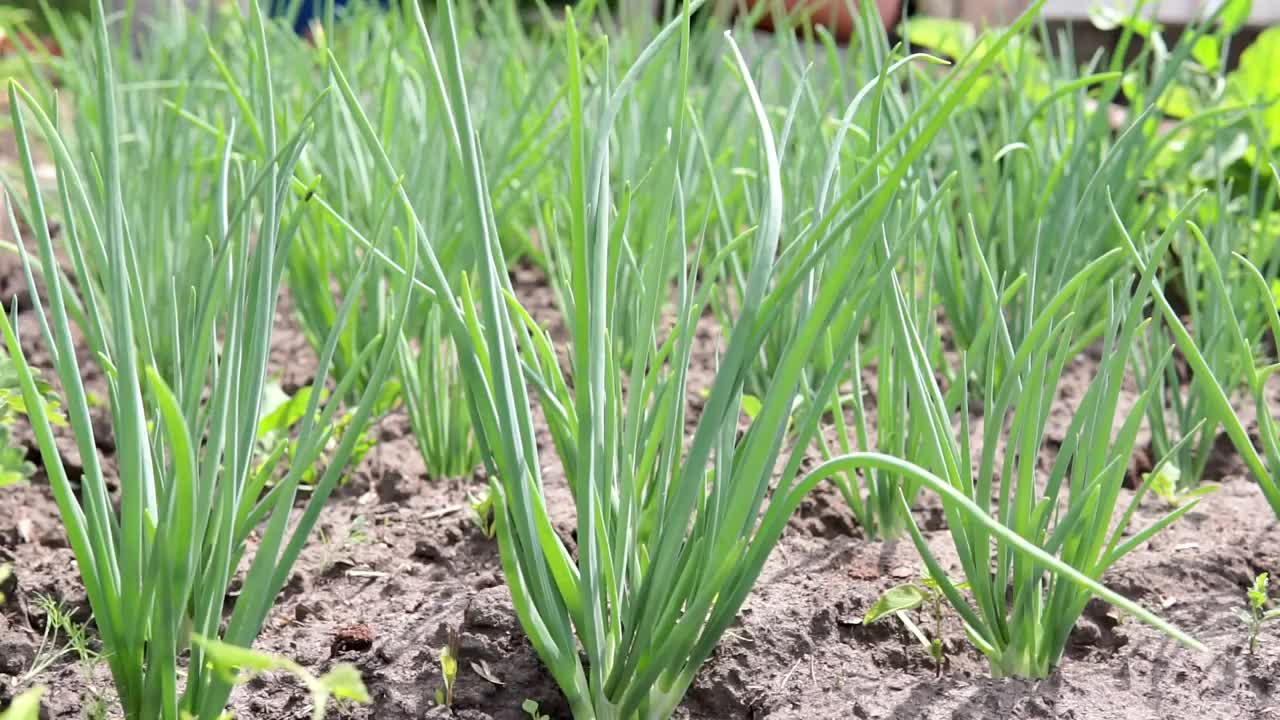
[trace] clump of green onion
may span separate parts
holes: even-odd
[[[1274,470],[1280,463],[1280,444],[1273,447],[1269,442],[1275,440],[1270,410],[1266,404],[1263,386],[1273,370],[1256,363],[1246,327],[1240,320],[1234,303],[1242,303],[1243,291],[1229,292],[1218,260],[1202,231],[1192,222],[1186,225],[1199,244],[1198,258],[1206,264],[1212,302],[1224,303],[1230,338],[1242,357],[1244,381],[1258,403],[1258,417],[1265,453],[1269,454],[1271,470],[1251,440],[1245,427],[1234,408],[1227,390],[1173,306],[1158,289],[1152,295],[1156,310],[1161,314],[1175,347],[1182,352],[1195,379],[1192,391],[1201,395],[1206,419],[1215,426],[1221,426],[1255,480],[1273,512],[1280,516],[1280,482]],[[1252,306],[1274,332],[1274,298],[1256,266],[1237,254],[1245,268],[1245,286],[1252,285],[1256,291],[1261,287],[1261,296],[1255,295]],[[1135,265],[1144,271],[1153,261],[1130,239],[1125,245]],[[1203,193],[1193,196],[1187,205],[1193,205],[1203,197]],[[1233,378],[1224,378],[1230,384]]]
[[[430,475],[438,477],[460,477],[468,474],[481,464],[480,452],[471,427],[471,421],[453,342],[444,331],[440,313],[436,308],[428,308],[412,325],[409,331],[402,335],[399,362],[403,399],[415,441]]]
[[[997,362],[1035,321],[1033,310],[1055,295],[1073,275],[1104,254],[1125,244],[1106,209],[1109,197],[1124,222],[1135,227],[1152,212],[1150,186],[1180,172],[1164,166],[1176,137],[1188,144],[1188,152],[1211,145],[1223,134],[1211,131],[1212,114],[1186,121],[1195,134],[1164,134],[1157,121],[1161,100],[1187,65],[1198,31],[1189,31],[1172,47],[1158,50],[1149,45],[1129,52],[1137,37],[1133,26],[1124,26],[1108,54],[1076,59],[1069,39],[1053,43],[1047,28],[1025,34],[1007,46],[991,74],[961,112],[954,113],[930,160],[935,178],[954,178],[955,208],[933,225],[938,247],[928,272],[957,347],[968,352],[970,378],[957,379],[948,363],[937,364],[957,391],[962,383],[980,385],[985,377],[992,314],[998,306],[1008,317],[1008,340],[998,338],[1002,351],[989,361]],[[933,19],[907,20],[904,31],[909,41],[961,50],[990,43],[993,30],[956,29]],[[1084,298],[1075,311],[1087,321],[1080,345],[1098,339],[1105,311],[1102,294]],[[1027,288],[993,297],[989,277],[1001,281],[1024,277]],[[1034,264],[1048,235],[1071,237],[1054,248],[1053,262]]]
[[[432,238],[434,250],[447,277],[454,283],[475,260],[475,247],[459,231],[466,206],[455,201],[468,179],[459,169],[430,152],[405,154],[398,178],[388,180],[369,162],[350,114],[340,100],[326,101],[317,113],[322,119],[299,164],[301,178],[324,177],[327,193],[312,205],[288,257],[287,278],[293,307],[308,339],[318,349],[333,328],[339,303],[333,288],[359,293],[363,300],[340,338],[333,368],[334,378],[342,377],[370,338],[384,333],[389,316],[386,288],[404,268],[383,261],[371,272],[359,275],[366,255],[387,244],[401,217],[395,188],[402,187]],[[566,122],[554,115],[565,92],[555,78],[562,59],[553,42],[531,42],[514,1],[468,8],[458,16],[459,34],[486,57],[474,75],[475,102],[502,110],[483,113],[477,130],[489,149],[485,161],[496,179],[492,198],[502,217],[505,248],[512,263],[522,257],[545,267],[548,261],[531,242],[529,228],[543,222],[538,201],[556,145],[564,142]],[[448,138],[452,128],[447,104],[437,96],[427,55],[415,49],[417,30],[408,6],[384,12],[374,7],[353,7],[318,40],[322,51],[302,52],[289,59],[303,70],[289,73],[290,82],[310,91],[289,93],[289,100],[299,113],[328,85],[327,52],[331,52],[353,86],[362,89],[361,105],[384,145],[401,148],[421,144],[423,138]],[[402,402],[429,477],[462,476],[481,464],[452,345],[429,293],[417,298],[405,331],[395,380],[385,388],[379,414]],[[363,376],[353,389],[358,393],[368,380]]]
[[[47,108],[56,107],[59,98],[75,98],[75,112],[54,117],[71,157],[83,168],[93,168],[106,153],[101,130],[112,111],[119,134],[115,149],[121,168],[148,168],[148,173],[123,172],[119,192],[122,206],[134,252],[130,260],[139,297],[129,311],[144,363],[154,366],[182,403],[205,390],[197,379],[181,377],[182,353],[208,336],[207,315],[191,295],[213,282],[208,273],[217,251],[206,238],[217,235],[215,206],[208,195],[218,182],[224,143],[216,118],[232,101],[234,80],[218,71],[227,69],[219,55],[248,24],[239,20],[221,20],[205,28],[196,17],[176,12],[141,50],[129,33],[139,18],[129,11],[112,21],[113,40],[108,50],[117,92],[109,109],[98,93],[100,60],[89,18],[67,17],[51,9],[47,14],[53,33],[68,56],[51,64],[49,73],[33,73],[25,90]],[[106,298],[115,279],[102,247],[85,241],[81,253],[69,256],[71,281],[85,292]],[[249,152],[261,161],[265,142],[254,121],[241,117],[238,152]],[[36,227],[27,204],[17,202],[18,217],[29,227]],[[254,54],[251,42],[244,53]],[[70,233],[82,230],[71,224]]]
[[[1190,227],[1200,247],[1199,256],[1205,264],[1205,273],[1209,279],[1205,303],[1221,307],[1228,341],[1244,359],[1242,372],[1244,384],[1254,399],[1263,456],[1254,446],[1242,422],[1232,408],[1226,391],[1213,375],[1207,374],[1199,378],[1194,391],[1202,394],[1214,421],[1221,423],[1275,513],[1280,516],[1280,474],[1280,429],[1267,400],[1266,383],[1280,368],[1280,363],[1263,363],[1258,358],[1245,323],[1239,319],[1244,313],[1261,315],[1275,342],[1280,342],[1280,316],[1272,289],[1255,263],[1240,253],[1233,254],[1234,259],[1241,268],[1242,283],[1229,287],[1223,268],[1205,235],[1195,226]],[[1208,369],[1208,362],[1167,302],[1160,304],[1176,343],[1188,357],[1189,365],[1197,372]]]
[[[286,137],[277,125],[265,28],[256,2],[252,14],[255,60],[247,91],[230,88],[247,102],[230,120],[209,119],[223,152],[210,199],[213,233],[197,240],[212,250],[202,283],[188,286],[189,276],[172,276],[172,303],[190,309],[199,332],[180,334],[171,366],[182,387],[205,389],[176,394],[139,339],[151,314],[167,310],[147,305],[140,267],[150,246],[138,238],[166,230],[148,224],[149,214],[131,215],[123,198],[125,173],[146,177],[148,168],[123,166],[117,84],[102,5],[95,2],[96,79],[91,86],[100,113],[95,164],[77,163],[50,111],[12,82],[8,89],[39,262],[49,296],[37,301],[43,339],[50,350],[84,468],[78,494],[66,474],[39,392],[10,317],[0,317],[0,328],[14,360],[50,484],[80,571],[123,715],[130,720],[220,718],[231,689],[226,676],[206,661],[204,648],[189,644],[193,633],[239,647],[251,646],[340,476],[370,413],[378,385],[391,369],[411,284],[396,283],[392,303],[396,310],[388,339],[375,338],[326,402],[313,392],[289,456],[256,457],[256,439],[283,263],[309,196],[289,190],[310,118],[300,118],[302,131]],[[58,169],[57,207],[66,230],[65,248],[75,263],[104,262],[103,284],[74,287],[61,274],[25,125],[33,117]],[[98,451],[72,328],[82,332],[108,380],[111,427],[117,450],[119,494],[113,498]],[[354,418],[339,435],[332,430],[341,399],[365,367],[374,381],[351,409]],[[262,158],[236,152],[236,128],[243,123],[260,129]],[[299,493],[300,480],[332,441],[331,461],[308,495]],[[318,373],[324,377],[334,356],[336,330],[321,351]],[[244,589],[231,609],[225,607],[228,588],[241,571]],[[22,249],[28,284],[34,296],[36,264]],[[351,314],[355,298],[350,296],[340,310],[338,326]],[[162,157],[155,162],[184,163],[184,157]],[[258,534],[256,548],[249,553],[249,534]],[[18,237],[13,212],[7,218]]]
[[[964,622],[971,642],[987,657],[994,675],[1044,678],[1057,666],[1074,624],[1094,594],[1190,645],[1198,644],[1170,625],[1112,592],[1104,595],[1077,581],[1079,577],[1100,578],[1106,569],[1198,503],[1193,499],[1129,537],[1125,536],[1143,493],[1136,493],[1115,523],[1117,505],[1146,402],[1154,400],[1148,389],[1126,419],[1118,415],[1126,364],[1144,321],[1144,307],[1152,290],[1154,263],[1146,268],[1130,295],[1125,282],[1100,282],[1123,255],[1118,249],[1102,256],[1071,278],[1046,305],[1034,308],[1035,323],[1026,329],[1022,340],[999,358],[1005,377],[995,378],[995,363],[987,364],[982,402],[984,423],[981,449],[970,448],[969,391],[959,392],[959,406],[949,404],[939,386],[922,340],[900,295],[895,317],[900,353],[912,367],[909,397],[915,411],[928,417],[919,462],[978,507],[994,507],[994,518],[1042,552],[1034,556],[1023,555],[1009,537],[993,536],[989,527],[944,502],[944,512],[973,599],[971,604],[948,577],[914,524],[908,526],[930,573]],[[1073,310],[1101,286],[1106,298],[1101,365],[1075,412],[1047,475],[1039,469],[1048,421],[1063,370],[1087,325]],[[1010,336],[1003,317],[997,314],[989,353],[1002,354],[994,338]],[[1074,572],[1052,575],[1043,557],[1054,557]],[[1002,461],[997,461],[997,447],[1007,431],[1007,448]],[[1173,234],[1168,231],[1153,253],[1158,259]],[[952,414],[959,414],[959,429],[953,431]],[[920,469],[904,473],[920,477]]]

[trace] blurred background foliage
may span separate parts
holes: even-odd
[[[0,34],[6,37],[20,24],[24,24],[33,32],[39,34],[48,30],[41,0],[3,0],[0,4]],[[50,9],[66,15],[81,15],[88,16],[91,6],[89,0],[44,0],[42,4]]]

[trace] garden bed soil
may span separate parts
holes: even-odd
[[[1103,580],[1205,642],[1210,651],[1200,655],[1094,602],[1080,621],[1061,669],[1042,682],[991,679],[984,659],[964,641],[958,621],[947,620],[949,662],[939,678],[932,662],[896,620],[863,627],[860,617],[886,588],[917,578],[923,567],[911,543],[864,540],[836,490],[825,485],[803,502],[738,617],[686,696],[677,716],[696,720],[862,718],[1050,718],[1104,720],[1265,718],[1280,711],[1275,685],[1280,667],[1280,630],[1269,630],[1257,655],[1244,653],[1245,635],[1235,614],[1255,573],[1280,570],[1280,536],[1272,513],[1231,452],[1222,451],[1210,471],[1223,487],[1171,528],[1123,559]],[[369,707],[343,706],[329,717],[386,720],[445,718],[523,720],[522,702],[531,698],[552,718],[567,718],[566,706],[517,624],[494,545],[471,519],[466,498],[485,487],[483,476],[428,482],[405,417],[397,413],[378,424],[379,443],[330,502],[255,647],[288,656],[318,674],[339,661],[357,664],[374,699]],[[0,616],[0,701],[31,684],[46,685],[48,718],[79,718],[111,703],[110,677],[102,663],[81,663],[72,652],[30,677],[47,619],[37,601],[43,595],[62,603],[81,621],[89,619],[87,604],[47,483],[39,472],[30,485],[0,491],[0,561],[14,565]],[[282,720],[310,717],[301,685],[286,675],[269,675],[236,690],[231,707],[239,719]],[[283,302],[271,361],[286,389],[308,383],[315,359]],[[450,627],[460,636],[461,658],[453,710],[435,706],[439,653]],[[571,537],[573,507],[544,427],[542,442],[551,509],[563,537]],[[1059,438],[1098,361],[1085,355],[1070,366],[1053,423]],[[555,323],[552,295],[537,273],[523,268],[514,277],[517,293],[541,321]],[[916,517],[943,563],[959,571],[936,501],[923,499]],[[29,302],[23,302],[19,318],[35,363],[46,365]],[[717,334],[710,323],[701,334],[697,379],[710,377]],[[6,256],[0,266],[0,290],[6,300],[24,290],[16,263]],[[1149,524],[1163,509],[1149,500],[1136,521]],[[68,469],[74,478],[79,458],[64,438]],[[38,463],[39,455],[25,432],[29,455]],[[689,396],[695,410],[701,399],[695,389]],[[99,450],[110,458],[109,438]]]

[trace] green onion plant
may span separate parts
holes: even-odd
[[[1006,372],[1002,379],[994,378],[995,364],[986,365],[980,449],[970,446],[970,394],[960,391],[958,407],[949,403],[929,362],[929,355],[900,294],[895,316],[901,353],[911,365],[909,401],[927,417],[921,464],[980,507],[994,507],[994,517],[1023,539],[1088,578],[1100,578],[1108,567],[1196,505],[1193,499],[1141,530],[1128,534],[1142,493],[1136,493],[1117,516],[1127,466],[1151,391],[1143,391],[1130,415],[1121,417],[1119,406],[1127,361],[1144,322],[1144,309],[1152,287],[1154,265],[1149,265],[1132,290],[1122,274],[1116,281],[1102,281],[1123,256],[1119,248],[1102,256],[1068,281],[1043,308],[1032,304],[1035,322],[1023,330],[1022,341],[1000,360]],[[1094,592],[1059,574],[1052,574],[1041,560],[1016,551],[1006,538],[993,536],[985,526],[943,504],[949,527],[973,600],[969,602],[951,582],[914,523],[908,527],[930,573],[964,622],[971,641],[988,658],[994,676],[1044,678],[1058,665],[1073,626]],[[1079,338],[1089,327],[1075,309],[1090,300],[1082,295],[1103,292],[1107,298],[1100,364],[1045,472],[1041,470],[1048,422],[1062,376]],[[1012,335],[1006,327],[991,336],[991,353],[1001,352],[995,338]],[[1148,616],[1142,619],[1180,637],[1168,624]],[[1156,259],[1166,249],[1171,233],[1166,233],[1152,255]],[[1001,462],[996,457],[1002,439],[1006,448]],[[959,428],[954,430],[952,416],[959,414]]]
[[[1135,345],[1134,371],[1138,386],[1151,393],[1154,399],[1146,407],[1152,455],[1169,461],[1166,477],[1171,478],[1173,494],[1192,492],[1199,485],[1212,454],[1219,425],[1210,419],[1204,394],[1196,387],[1204,381],[1192,375],[1188,388],[1183,385],[1182,370],[1176,362],[1164,360],[1174,343],[1164,319],[1157,314]],[[1243,378],[1240,360],[1248,357],[1229,334],[1232,328],[1230,303],[1219,300],[1211,288],[1207,262],[1217,264],[1231,256],[1226,233],[1216,233],[1216,249],[1197,241],[1200,231],[1190,224],[1189,230],[1176,238],[1183,249],[1173,271],[1178,274],[1188,329],[1215,381],[1232,388],[1240,384]],[[1200,258],[1203,252],[1212,252],[1215,257],[1210,262]]]
[[[452,283],[475,261],[474,248],[461,231],[465,206],[456,200],[468,178],[435,151],[453,132],[446,99],[438,95],[432,72],[407,6],[386,11],[357,3],[335,25],[329,17],[314,49],[293,42],[290,62],[303,70],[288,74],[290,103],[299,113],[328,82],[327,64],[330,52],[355,86],[374,90],[361,96],[362,108],[385,146],[422,149],[402,156],[401,175],[391,180],[380,175],[363,150],[351,113],[336,98],[322,105],[317,131],[300,160],[296,186],[322,185],[325,196],[311,205],[288,258],[288,282],[294,311],[312,345],[318,349],[339,320],[340,303],[334,289],[360,295],[354,320],[345,324],[333,366],[334,380],[343,376],[372,337],[383,335],[394,316],[387,290],[405,269],[384,256],[370,273],[361,273],[369,254],[397,242],[393,236],[402,217],[395,188],[403,188],[429,233],[442,268]],[[549,261],[530,229],[540,226],[545,169],[565,131],[554,112],[565,92],[554,79],[562,59],[549,42],[533,42],[514,1],[473,7],[459,16],[459,33],[480,56],[475,58],[478,103],[502,110],[486,113],[477,131],[491,149],[486,160],[495,173],[494,204],[502,210],[504,246],[512,263],[524,260],[547,269]],[[405,326],[395,380],[384,389],[378,415],[402,402],[430,476],[463,476],[480,464],[453,349],[433,301],[427,293],[414,298],[413,319]],[[362,392],[368,377],[362,377],[351,391]]]
[[[192,122],[193,117],[211,119],[228,109],[230,76],[219,74],[218,51],[202,34],[204,23],[195,15],[175,14],[156,27],[153,39],[142,52],[133,42],[131,28],[140,21],[129,11],[111,22],[112,41],[108,47],[116,89],[112,108],[105,107],[98,91],[100,58],[89,17],[70,17],[51,11],[47,13],[53,35],[67,57],[48,62],[51,72],[33,74],[27,92],[49,111],[71,155],[84,170],[94,169],[107,153],[102,132],[110,110],[119,133],[112,141],[122,167],[150,172],[121,172],[120,201],[126,217],[123,230],[136,250],[128,260],[141,297],[129,311],[145,364],[155,367],[181,400],[200,394],[204,387],[179,373],[181,346],[201,342],[208,331],[191,294],[211,282],[208,271],[217,253],[207,238],[217,236],[217,212],[208,195],[217,184],[223,161],[223,132],[207,123]],[[82,242],[82,253],[69,252],[68,274],[83,292],[106,298],[115,279],[104,248],[93,242]],[[207,28],[210,37],[229,38],[248,24],[220,13]],[[251,152],[264,163],[265,138],[242,127],[236,138],[247,140],[239,150]],[[29,228],[37,229],[30,198],[14,191],[19,219]],[[67,225],[65,237],[88,230],[74,224],[77,219],[54,216],[49,220]],[[74,190],[57,186],[47,191],[54,197]],[[73,316],[85,311],[70,297]],[[74,98],[74,112],[65,112],[67,98]],[[150,312],[151,308],[172,308],[171,312]]]
[[[1201,395],[1208,421],[1221,427],[1256,482],[1271,509],[1280,517],[1280,486],[1276,476],[1268,467],[1280,467],[1280,444],[1271,447],[1276,438],[1269,421],[1272,417],[1263,389],[1271,366],[1257,364],[1247,331],[1231,303],[1242,302],[1241,310],[1251,308],[1255,314],[1261,314],[1274,334],[1274,297],[1258,269],[1241,256],[1248,281],[1256,291],[1252,300],[1241,300],[1242,293],[1230,294],[1223,271],[1202,232],[1189,224],[1202,249],[1199,256],[1204,262],[1214,292],[1209,302],[1222,302],[1231,311],[1227,314],[1232,342],[1247,359],[1242,370],[1245,384],[1258,403],[1258,419],[1265,453],[1271,458],[1269,464],[1254,445],[1232,402],[1230,378],[1226,387],[1214,374],[1210,364],[1176,310],[1160,291],[1158,284],[1153,294],[1154,308],[1164,321],[1174,345],[1183,355],[1191,372],[1197,380],[1192,389]],[[1154,260],[1130,239],[1126,244],[1129,255],[1136,266],[1144,272]],[[1198,195],[1189,202],[1193,204],[1203,195]]]
[[[1205,304],[1218,304],[1224,308],[1229,343],[1246,358],[1242,371],[1244,384],[1255,403],[1257,430],[1263,451],[1259,453],[1238,415],[1233,410],[1227,390],[1209,374],[1194,388],[1202,395],[1214,421],[1220,422],[1274,512],[1280,515],[1280,491],[1277,470],[1280,466],[1280,429],[1267,398],[1267,382],[1280,368],[1280,363],[1266,362],[1255,348],[1240,317],[1250,315],[1262,315],[1274,342],[1280,342],[1280,315],[1269,284],[1256,264],[1241,254],[1234,254],[1234,264],[1240,268],[1250,295],[1240,292],[1232,293],[1225,279],[1224,267],[1210,251],[1209,243],[1203,233],[1195,232],[1206,261],[1206,274],[1210,279],[1211,289]],[[1175,341],[1187,356],[1189,365],[1195,370],[1208,367],[1207,360],[1166,302],[1160,308],[1167,319]]]
[[[94,14],[94,99],[99,115],[93,165],[78,161],[52,109],[12,82],[8,88],[37,254],[21,253],[33,298],[38,271],[49,292],[37,302],[42,339],[49,348],[84,471],[76,491],[66,473],[38,387],[11,318],[0,320],[53,491],[85,587],[122,714],[129,720],[221,717],[231,689],[226,674],[207,662],[205,646],[190,644],[192,633],[243,648],[251,646],[341,474],[371,411],[377,386],[392,370],[411,284],[397,282],[391,303],[398,309],[386,340],[376,338],[326,402],[313,392],[289,455],[278,452],[264,464],[254,455],[271,338],[286,257],[310,198],[290,189],[311,118],[301,117],[297,133],[278,128],[266,29],[256,3],[250,20],[254,73],[226,90],[246,99],[243,109],[203,120],[217,131],[221,160],[207,201],[208,234],[188,239],[207,246],[209,261],[198,282],[181,272],[142,281],[142,266],[153,260],[151,239],[175,229],[125,201],[126,175],[162,182],[190,159],[158,153],[147,164],[125,167],[119,84],[101,2]],[[66,227],[64,247],[77,268],[97,261],[99,283],[73,285],[60,271],[26,126],[33,119],[59,173],[55,207]],[[110,479],[99,457],[74,332],[86,337],[94,360],[106,375],[118,474]],[[171,371],[183,393],[175,391],[140,338],[167,312],[170,324],[194,324],[174,337]],[[340,434],[332,430],[341,399],[366,365],[375,381],[352,408],[353,419]],[[299,493],[300,479],[332,441],[331,462],[307,494]],[[261,158],[237,152],[237,135],[244,126],[255,126],[263,141]],[[318,373],[327,374],[338,339],[335,330],[320,354]],[[171,303],[150,304],[147,290],[169,282]],[[241,572],[245,590],[227,607],[228,587]],[[339,319],[351,316],[356,298],[348,297]],[[7,219],[17,238],[17,221],[11,211]],[[107,489],[118,482],[118,497]]]
[[[870,192],[876,177],[859,173],[872,160],[884,166],[907,162],[902,156],[905,146],[886,146],[883,141],[908,122],[912,100],[901,80],[915,65],[937,60],[926,55],[894,55],[873,5],[867,2],[860,6],[858,29],[848,48],[840,48],[825,28],[807,28],[802,37],[782,31],[766,42],[746,33],[741,40],[753,73],[762,76],[762,100],[778,114],[785,114],[778,141],[782,187],[795,207],[814,210],[788,217],[782,231],[784,249],[798,246],[792,239],[803,236],[813,216],[830,212],[837,197],[854,192],[848,184],[858,179]],[[687,169],[692,198],[708,198],[707,241],[716,254],[726,258],[724,290],[713,294],[711,306],[726,333],[732,326],[750,274],[751,255],[746,230],[758,224],[762,210],[750,191],[757,176],[751,169],[759,150],[752,142],[744,93],[727,90],[738,86],[736,74],[723,70],[707,73],[708,97],[690,113],[704,167]],[[798,329],[798,323],[823,283],[826,261],[819,255],[794,299],[796,313],[783,313],[767,335],[746,382],[747,393],[758,396]],[[809,362],[810,375],[827,370],[831,361],[823,353]],[[925,168],[926,150],[906,175],[913,180]],[[867,360],[875,358],[873,343],[860,355]]]
[[[1026,32],[1005,46],[1000,58],[961,111],[954,114],[931,159],[935,178],[955,178],[956,200],[949,215],[940,215],[931,228],[938,249],[930,276],[956,347],[967,352],[970,384],[982,384],[991,341],[986,334],[1003,328],[989,322],[998,310],[1008,316],[1008,338],[996,338],[996,363],[1034,322],[1033,308],[1041,307],[1078,272],[1105,253],[1125,245],[1106,208],[1109,197],[1127,226],[1137,226],[1152,212],[1152,185],[1166,179],[1165,160],[1180,141],[1192,144],[1187,152],[1210,145],[1222,137],[1212,114],[1187,119],[1172,133],[1159,121],[1159,101],[1189,61],[1199,26],[1163,52],[1147,44],[1130,54],[1139,37],[1131,25],[1121,28],[1114,49],[1081,62],[1073,55],[1070,32],[1055,38],[1042,23],[1037,32]],[[979,33],[971,28],[936,20],[906,22],[907,39],[954,54],[990,44],[996,30]],[[1100,337],[1106,312],[1105,294],[1088,296],[1076,310],[1090,330],[1079,337],[1081,346]],[[1071,238],[1054,246],[1053,261],[1035,264],[1045,243],[1057,237]],[[911,78],[927,87],[938,80],[918,73]],[[956,369],[945,362],[937,368],[952,380]],[[1161,213],[1166,223],[1176,214],[1181,204]],[[1022,276],[1029,285],[1021,291],[1010,284]],[[993,296],[992,288],[1003,285],[1011,292]],[[1003,367],[996,367],[996,380],[1002,379]]]
[[[471,428],[471,421],[453,342],[446,333],[440,313],[433,308],[411,322],[402,337],[398,359],[404,403],[414,437],[429,474],[441,477],[463,477],[481,465],[480,451]]]

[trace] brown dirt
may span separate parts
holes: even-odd
[[[1060,670],[1043,683],[990,679],[983,658],[966,644],[958,622],[948,622],[950,661],[942,678],[910,636],[893,622],[864,627],[857,620],[884,589],[918,576],[922,566],[912,545],[863,540],[839,494],[825,486],[803,503],[730,631],[691,688],[678,715],[693,719],[932,718],[1068,718],[1072,720],[1262,718],[1280,711],[1274,680],[1280,667],[1280,640],[1274,629],[1256,657],[1242,652],[1243,631],[1234,614],[1254,573],[1280,569],[1280,539],[1274,518],[1256,487],[1242,477],[1234,457],[1226,454],[1213,468],[1224,487],[1172,528],[1126,558],[1103,578],[1110,586],[1152,608],[1205,642],[1210,652],[1196,655],[1131,620],[1120,622],[1099,603],[1088,608]],[[342,708],[329,717],[387,720],[418,718],[524,719],[520,704],[530,698],[553,718],[568,717],[564,702],[519,629],[500,571],[495,544],[482,536],[466,508],[467,492],[483,488],[483,477],[429,483],[402,414],[379,423],[380,443],[331,501],[256,647],[286,655],[318,673],[342,660],[358,665],[375,700],[371,707]],[[42,595],[62,602],[82,621],[88,610],[48,487],[39,476],[31,485],[0,491],[0,560],[15,568],[0,615],[0,702],[32,683],[49,687],[48,717],[81,718],[100,701],[110,701],[110,680],[101,665],[88,670],[69,654],[32,678],[27,674],[38,652],[46,619],[35,601]],[[290,677],[267,676],[237,690],[232,705],[238,717],[273,720],[308,717],[305,694]],[[287,388],[308,383],[315,361],[291,317],[281,315],[272,360]],[[461,656],[454,711],[435,706],[438,652],[451,628],[459,632]],[[1073,363],[1054,422],[1061,433],[1098,360],[1087,356]],[[518,292],[539,317],[554,321],[554,301],[538,274],[522,268],[513,274]],[[924,499],[917,518],[940,559],[958,569],[934,502]],[[569,535],[573,506],[554,461],[544,467],[559,527]],[[696,376],[706,380],[716,340],[713,326],[699,334],[704,346]],[[0,286],[6,298],[19,289],[13,262],[0,261]],[[29,342],[37,334],[27,301],[20,317]],[[1161,509],[1147,502],[1136,522],[1153,521]],[[99,450],[109,458],[112,450],[108,439]]]

